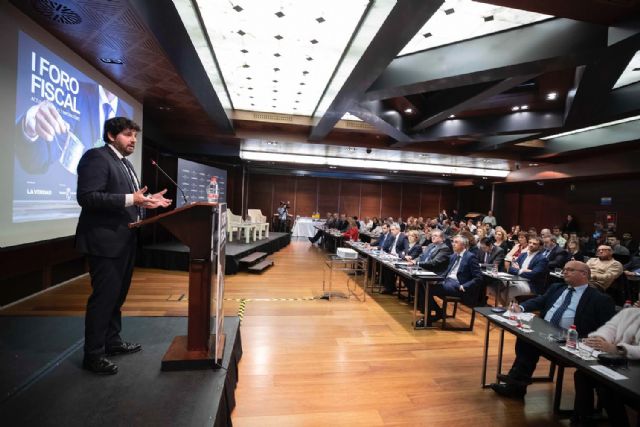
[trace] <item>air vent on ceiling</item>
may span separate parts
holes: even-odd
[[[254,119],[281,122],[292,122],[293,120],[293,116],[289,115],[282,115],[263,113],[253,113]]]
[[[62,3],[50,0],[33,0],[32,3],[35,10],[48,19],[61,24],[67,24],[72,25],[81,23],[82,19],[79,14]]]
[[[365,122],[361,122],[352,120],[344,120],[345,125],[349,128],[369,129],[373,129],[375,128],[371,125]]]

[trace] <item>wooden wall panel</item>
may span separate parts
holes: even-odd
[[[248,182],[246,209],[261,209],[262,213],[270,219],[275,211],[272,209],[273,191],[273,177],[265,175],[249,175]],[[244,211],[243,215],[247,213]]]
[[[382,217],[386,218],[390,216],[396,219],[400,216],[400,212],[402,200],[402,185],[397,183],[385,183],[387,182],[381,184],[381,203]]]
[[[381,192],[381,186],[379,182],[371,181],[361,181],[361,194],[360,213],[363,218],[370,217],[380,217],[381,213],[381,200],[380,196]]]
[[[290,212],[296,216],[311,216],[318,208],[317,204],[318,188],[318,182],[317,178],[309,177],[296,177],[296,185],[295,202],[292,200],[295,206],[295,212]],[[324,217],[324,213],[320,214]]]
[[[420,212],[419,216],[422,216],[424,218],[431,218],[436,217],[439,211],[441,191],[441,187],[432,185],[421,185],[420,202]],[[446,188],[445,191],[452,191],[452,188]]]
[[[344,213],[348,216],[356,216],[360,217],[360,181],[356,180],[341,180],[340,205],[339,207],[340,213]]]
[[[340,179],[328,179],[324,178],[322,179],[318,179],[318,207],[322,217],[328,212],[338,213],[340,189]]]
[[[410,216],[418,217],[420,210],[420,184],[416,184],[404,183],[402,186],[402,201],[401,214],[402,218],[406,220]]]

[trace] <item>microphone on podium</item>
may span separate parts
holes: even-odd
[[[149,159],[151,160],[151,164],[157,168],[175,187],[181,192],[183,200],[184,200],[184,204],[188,204],[189,203],[182,188],[160,167],[154,159]]]

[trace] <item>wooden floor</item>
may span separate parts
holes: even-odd
[[[541,426],[568,425],[568,420],[556,421],[552,415],[552,385],[543,383],[531,385],[524,404],[496,396],[493,391],[480,389],[480,379],[485,322],[477,319],[474,332],[415,331],[410,327],[411,313],[407,305],[393,296],[376,295],[365,302],[335,299],[331,301],[316,299],[322,292],[324,252],[305,241],[296,241],[272,256],[276,265],[262,275],[238,274],[226,278],[225,314],[236,315],[242,298],[246,300],[241,330],[244,355],[241,362],[233,423],[237,426]],[[138,268],[135,273],[130,293],[124,308],[125,314],[132,316],[186,316],[187,273]],[[90,287],[86,275],[0,311],[0,315],[82,315]],[[572,370],[566,370],[563,407],[572,407]],[[509,366],[513,356],[513,339],[507,335],[505,367]],[[335,289],[345,289],[346,276],[339,276]],[[457,316],[468,321],[468,308]],[[540,362],[539,372],[543,373],[549,364]],[[494,338],[492,345],[494,357],[498,341]],[[491,358],[491,372],[495,372],[495,358]]]

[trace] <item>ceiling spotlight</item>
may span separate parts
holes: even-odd
[[[556,92],[550,92],[546,95],[546,99],[550,101],[556,100],[558,96],[558,93]]]
[[[520,108],[519,106],[513,106],[511,110],[513,111],[517,111],[521,109]]]
[[[347,149],[352,152],[356,151],[356,148],[354,147],[348,147]]]
[[[267,145],[276,145],[278,144],[277,141],[267,141]]]
[[[456,117],[454,114],[452,114],[447,117],[451,119],[452,119]]]
[[[519,108],[522,110],[528,110],[529,108],[529,106],[527,105],[523,105]]]
[[[411,114],[413,112],[412,108],[407,108],[403,111],[406,113]]]
[[[540,165],[537,163],[529,163],[530,168],[531,167],[536,167]]]
[[[329,166],[330,169],[335,169],[338,167],[334,166]]]
[[[489,178],[485,176],[482,177],[483,180],[487,180]]]
[[[397,174],[398,172],[398,170],[392,170],[392,173]]]

